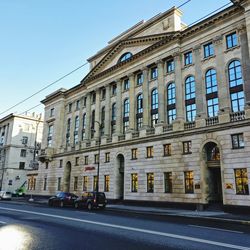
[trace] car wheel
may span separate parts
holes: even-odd
[[[74,202],[74,206],[77,210],[79,207],[79,205],[77,201],[75,204]]]
[[[90,212],[92,209],[92,205],[90,201],[87,205],[87,208]]]
[[[61,208],[65,206],[64,205],[63,201],[60,201],[60,206]]]

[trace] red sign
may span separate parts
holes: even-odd
[[[93,166],[86,166],[85,169],[85,171],[88,171],[95,170],[95,167]]]

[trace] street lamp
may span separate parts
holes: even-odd
[[[99,192],[99,176],[100,160],[100,153],[101,137],[101,130],[102,124],[100,122],[96,121],[94,122],[97,123],[99,127],[98,126],[99,131],[98,142],[98,155],[97,170],[97,180],[96,187],[96,191]]]

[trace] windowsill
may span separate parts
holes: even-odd
[[[163,157],[169,157],[173,155],[170,154],[168,155],[163,155]]]
[[[223,52],[227,53],[236,49],[240,48],[240,45],[236,45],[236,46],[229,48],[225,48],[227,49]]]
[[[154,78],[150,78],[149,81],[150,82],[156,81],[158,78],[158,77]]]
[[[137,193],[139,191],[131,191],[131,193]]]
[[[150,157],[146,157],[146,159],[150,159],[154,157],[152,156],[148,156]]]
[[[202,60],[202,62],[209,61],[211,59],[215,58],[216,56],[217,55],[212,55],[210,56],[204,57]]]
[[[236,148],[232,148],[232,150],[243,149],[245,148],[243,147],[234,147]]]
[[[164,76],[168,76],[174,74],[175,73],[174,69],[173,71],[167,72],[166,71],[166,75],[165,73]]]
[[[103,163],[110,163],[110,161],[106,161]]]
[[[190,67],[194,66],[194,63],[189,64],[185,65],[184,66],[182,69],[188,69]]]

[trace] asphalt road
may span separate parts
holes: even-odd
[[[68,250],[83,249],[120,250],[124,249],[128,250],[133,249],[139,250],[176,249],[199,249],[203,250],[210,249],[250,249],[250,234],[248,228],[227,228],[219,227],[199,224],[195,221],[188,223],[176,222],[164,220],[163,221],[136,216],[123,215],[108,213],[104,211],[97,211],[89,212],[85,210],[78,210],[66,208],[53,208],[41,206],[33,204],[11,204],[11,202],[0,202],[0,250],[14,250],[53,249]]]

